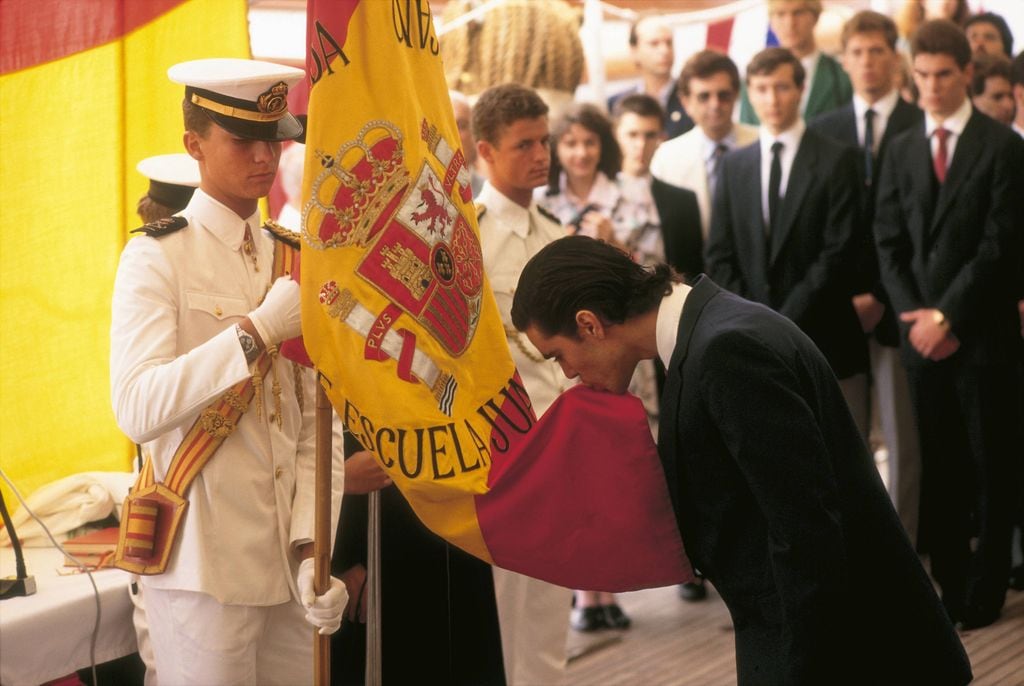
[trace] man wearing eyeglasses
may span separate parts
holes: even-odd
[[[685,64],[679,77],[677,90],[685,110],[697,125],[691,131],[661,144],[655,153],[651,163],[651,174],[664,182],[693,191],[697,197],[704,241],[707,240],[710,223],[711,202],[721,157],[727,151],[748,145],[758,139],[758,128],[733,122],[733,110],[740,90],[738,69],[729,57],[716,51],[705,50],[695,54]]]

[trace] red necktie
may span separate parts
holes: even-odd
[[[946,176],[947,166],[947,141],[950,131],[940,127],[933,132],[938,139],[938,145],[933,158],[933,166],[936,177],[941,185],[944,181]]]

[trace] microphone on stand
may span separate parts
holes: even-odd
[[[33,595],[36,591],[35,579],[27,574],[24,558],[19,540],[16,534],[13,523],[10,518],[1,490],[0,493],[0,515],[10,539],[14,551],[16,563],[16,575],[12,577],[3,577],[0,581],[0,600],[13,597]]]

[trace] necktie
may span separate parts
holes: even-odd
[[[772,159],[769,178],[768,197],[769,221],[769,233],[772,232],[778,219],[779,208],[781,179],[782,173],[780,155],[783,145],[781,142],[777,141],[771,145]]]
[[[938,140],[938,146],[933,158],[933,166],[935,174],[940,184],[944,182],[946,176],[947,166],[947,140],[950,132],[942,127],[935,129],[934,133]]]
[[[708,185],[710,197],[714,198],[715,192],[721,169],[721,157],[729,150],[726,145],[720,143],[716,145],[712,158],[711,172]]]
[[[874,119],[876,115],[875,111],[871,109],[867,109],[865,113],[864,146],[865,176],[865,181],[867,186],[871,186],[873,178],[874,146]]]

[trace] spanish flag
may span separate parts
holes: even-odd
[[[576,388],[557,400],[539,423],[511,359],[501,321],[484,271],[469,177],[445,83],[430,7],[425,0],[313,0],[308,7],[308,73],[311,85],[303,218],[302,318],[305,344],[335,408],[353,434],[392,477],[422,521],[442,537],[489,563],[565,586],[616,591],[671,584],[691,578],[645,414],[637,399]]]

